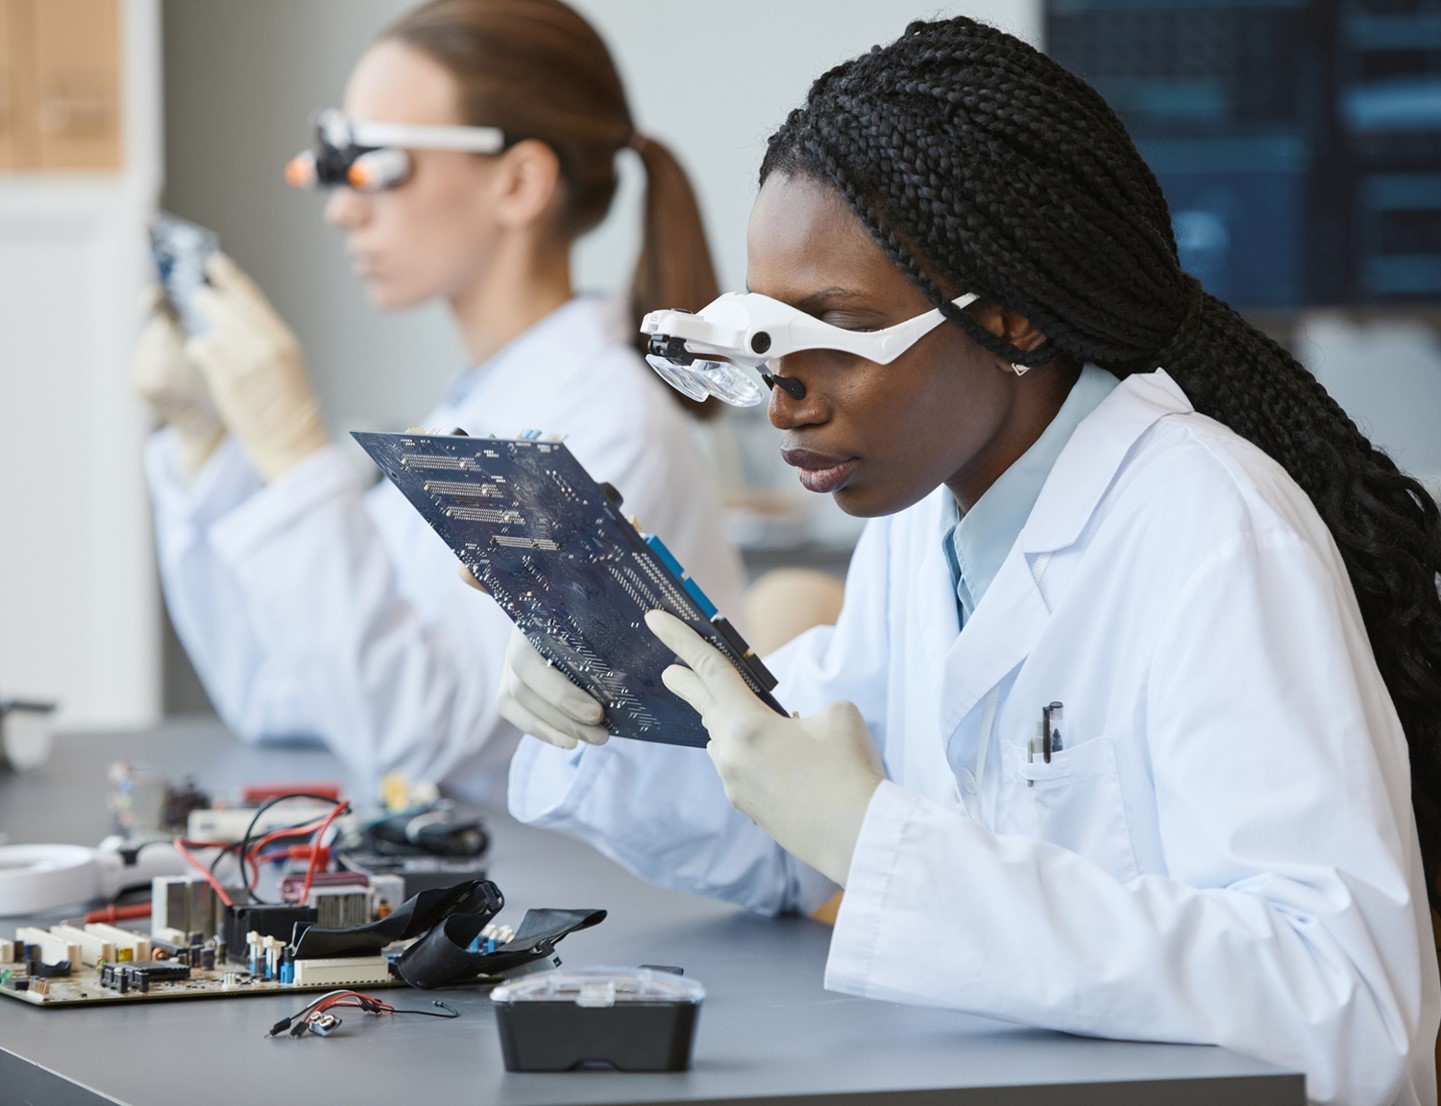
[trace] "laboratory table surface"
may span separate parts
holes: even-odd
[[[460,1019],[348,1017],[340,1032],[328,1038],[264,1037],[271,1024],[306,1001],[290,995],[53,1008],[0,999],[0,1103],[135,1104],[314,1102],[358,1104],[416,1101],[483,1104],[682,1103],[1107,1104],[1148,1103],[1301,1106],[1304,1077],[1222,1048],[1088,1039],[1018,1027],[953,1012],[872,1001],[827,992],[821,986],[830,930],[808,919],[761,919],[726,905],[644,884],[579,841],[516,823],[498,808],[482,812],[492,837],[488,871],[508,902],[498,921],[514,925],[531,906],[605,908],[610,914],[600,926],[568,936],[558,949],[567,966],[675,964],[705,986],[691,1069],[685,1073],[629,1074],[610,1071],[526,1074],[505,1071],[487,988],[447,988],[443,997],[462,1013]],[[0,776],[0,830],[13,843],[96,843],[111,830],[105,803],[107,766],[123,759],[220,795],[242,782],[343,779],[335,759],[319,749],[262,750],[233,741],[213,720],[180,719],[148,732],[61,736],[47,764],[20,775]],[[395,1003],[424,1007],[437,993],[387,989]],[[0,934],[18,921],[3,919]]]

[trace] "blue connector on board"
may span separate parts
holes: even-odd
[[[707,619],[711,619],[718,613],[715,605],[695,582],[687,574],[683,567],[659,537],[649,533],[645,538],[646,543],[701,609]]]
[[[714,604],[691,578],[687,577],[680,581],[687,592],[701,609],[706,619],[710,620],[716,616],[718,611]]]
[[[687,574],[679,562],[659,537],[653,534],[646,534],[644,538],[648,546],[660,559],[668,570],[675,576],[678,581],[684,581]]]

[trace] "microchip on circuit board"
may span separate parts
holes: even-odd
[[[663,686],[660,673],[676,658],[642,623],[646,611],[661,608],[684,621],[728,657],[753,692],[779,714],[787,713],[771,695],[775,679],[657,537],[639,533],[563,443],[532,438],[504,439],[447,435],[353,432],[353,436],[543,655],[605,706],[605,724],[613,735],[701,748],[710,740],[694,710]]]

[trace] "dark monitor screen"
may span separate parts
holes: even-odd
[[[1166,192],[1183,265],[1219,297],[1245,309],[1441,302],[1441,0],[1190,0],[1045,0],[1046,51],[1088,81],[1119,114]]]

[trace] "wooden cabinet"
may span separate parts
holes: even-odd
[[[122,168],[120,0],[0,0],[0,170],[77,171],[107,171]]]
[[[24,11],[15,0],[0,0],[0,171],[33,164],[35,155],[29,140],[33,135],[33,129],[22,131],[21,118],[30,115],[23,103],[23,97],[29,86],[29,67],[31,59],[26,52],[16,47],[15,42],[29,39],[28,26],[20,26],[22,18],[28,14],[28,4]]]

